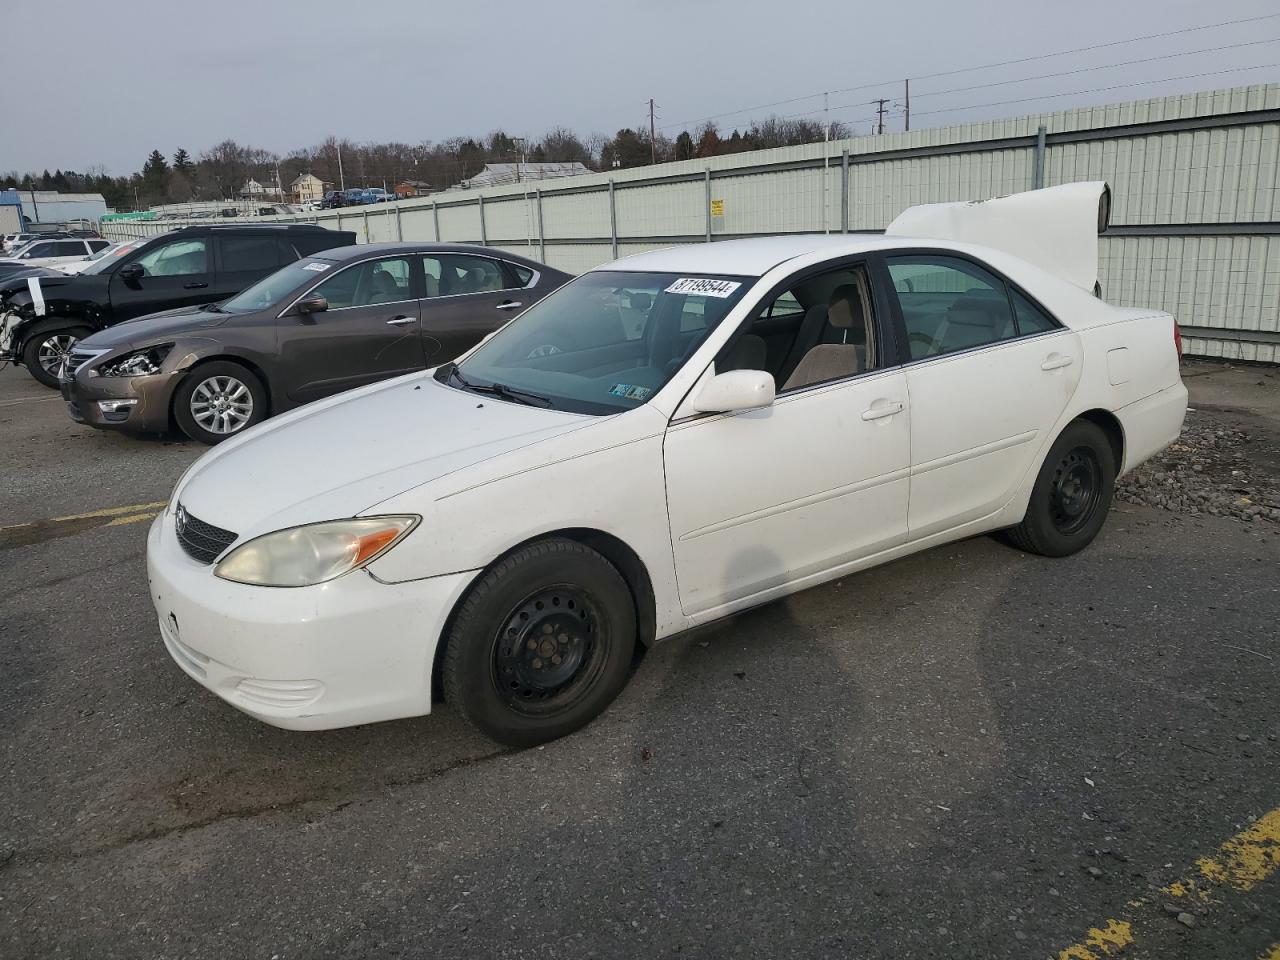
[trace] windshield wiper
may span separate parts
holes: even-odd
[[[553,405],[551,400],[538,394],[512,388],[500,383],[478,384],[466,379],[459,371],[456,364],[451,364],[448,374],[448,378],[457,380],[461,387],[467,391],[492,395],[523,404],[544,407],[549,407]]]

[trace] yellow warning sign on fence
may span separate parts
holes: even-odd
[[[710,212],[713,217],[724,217],[724,199],[714,199],[710,201]]]

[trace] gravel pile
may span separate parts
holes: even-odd
[[[1256,457],[1270,441],[1220,421],[1205,411],[1189,412],[1180,440],[1116,483],[1116,500],[1158,507],[1194,516],[1205,514],[1230,517],[1247,522],[1280,522],[1280,476],[1266,464],[1271,456]]]

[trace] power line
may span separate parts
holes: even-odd
[[[1279,62],[1238,67],[1206,72],[1105,86],[1066,92],[953,107],[939,108],[929,111],[919,111],[917,115],[957,112],[985,107],[1006,105],[1069,96],[1076,96],[1099,92],[1104,92],[1132,87],[1235,73],[1258,69],[1273,69],[1280,66]]]
[[[936,78],[1024,63],[1084,52],[1224,27],[1257,22],[1280,17],[1280,12],[1251,17],[1194,26],[1069,49],[1027,57],[977,65],[932,73],[912,78],[919,80]],[[663,130],[677,127],[685,128],[709,121],[798,102],[822,96],[823,91],[707,116],[694,120],[687,120],[662,126]],[[824,92],[838,94],[856,92],[899,83],[901,78],[861,84],[857,86]]]
[[[1148,85],[1257,69],[1265,69],[1277,66],[1276,64],[1259,64],[1255,65],[1185,75],[1124,83],[1084,90],[1047,94],[1014,99],[933,109],[928,111],[912,111],[913,115],[918,116],[955,112],[983,107],[1018,103],[1121,89],[1128,87]],[[846,110],[863,107],[867,104],[860,102],[851,102],[831,108],[833,110]],[[809,111],[790,115],[779,119],[790,119],[812,115],[819,111]],[[868,119],[875,120],[875,117],[863,117],[849,122],[857,122]]]
[[[1056,78],[1097,71],[1213,52],[1218,52],[1280,41],[1280,36],[1260,40],[1256,40],[1142,58],[1102,65],[1078,68],[1073,70],[1028,76],[1016,79],[997,81],[965,87],[934,91],[917,95],[917,99],[946,95],[1038,80]]]

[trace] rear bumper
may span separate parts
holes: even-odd
[[[98,428],[138,433],[163,433],[170,429],[170,410],[173,391],[182,376],[181,371],[142,377],[120,378],[88,377],[83,369],[70,377],[64,375],[60,381],[60,389],[70,417],[77,422]]]
[[[1176,384],[1115,411],[1123,429],[1125,450],[1124,463],[1118,474],[1122,475],[1129,472],[1179,438],[1187,409],[1188,391],[1180,379]]]
[[[215,577],[212,566],[194,561],[180,548],[168,510],[154,521],[148,536],[147,561],[150,591],[166,650],[184,672],[237,709],[274,726],[297,730],[320,730],[430,713],[434,654],[448,615],[475,574],[461,573],[396,584],[384,584],[365,571],[357,571],[324,584],[300,588],[268,588],[235,583]]]

